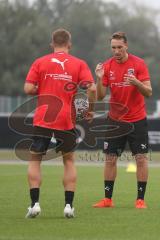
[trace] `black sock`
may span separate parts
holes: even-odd
[[[72,204],[74,196],[74,192],[70,191],[65,191],[65,205],[68,204],[70,204],[72,208],[72,205]]]
[[[144,200],[144,198],[146,187],[147,182],[139,182],[141,181],[137,182],[137,191],[138,189],[137,199],[141,199]]]
[[[106,180],[104,181],[105,193],[105,197],[111,199],[112,197],[113,189],[114,185],[114,181],[110,181]]]
[[[39,202],[39,195],[40,189],[38,188],[34,188],[30,189],[30,195],[32,203],[31,201],[31,207],[33,207],[36,202]]]

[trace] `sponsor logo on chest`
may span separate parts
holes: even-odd
[[[118,79],[118,76],[116,79],[116,75],[115,72],[111,71],[109,73],[110,86],[111,88],[114,87],[126,87],[131,86],[128,82],[124,81],[125,77],[124,79],[125,75],[134,75],[135,73],[135,72],[134,68],[128,68],[122,77],[119,77],[122,79]]]

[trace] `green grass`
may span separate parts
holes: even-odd
[[[62,215],[64,204],[63,188],[61,184],[61,177],[63,173],[63,166],[43,166],[43,184],[41,190],[41,197],[40,201],[42,210],[42,214],[36,219],[24,219],[29,202],[30,204],[26,175],[27,165],[5,165],[1,164],[0,169],[0,240],[54,240],[105,240],[155,240],[159,239],[160,231],[159,224],[160,202],[160,194],[159,190],[160,184],[160,168],[151,168],[146,198],[148,209],[140,210],[134,208],[134,202],[136,195],[136,181],[135,174],[131,173],[126,173],[125,168],[118,168],[118,176],[115,187],[114,196],[114,200],[116,207],[113,209],[95,209],[90,206],[103,197],[103,168],[94,166],[78,166],[78,181],[74,204],[76,211],[76,217],[73,219],[64,219]]]

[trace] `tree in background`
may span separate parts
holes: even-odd
[[[0,63],[0,70],[1,74],[0,83],[1,86],[0,91],[0,95],[23,95],[23,86],[25,77],[30,65],[34,59],[42,55],[50,53],[50,49],[49,45],[52,31],[59,27],[64,27],[71,31],[73,38],[73,46],[72,53],[81,58],[86,60],[93,71],[96,64],[110,56],[110,49],[109,38],[112,33],[119,30],[126,32],[129,38],[129,48],[131,52],[145,59],[149,66],[150,71],[153,84],[154,95],[155,99],[159,97],[160,82],[159,78],[160,74],[159,61],[160,63],[160,54],[158,51],[160,44],[160,39],[159,30],[155,22],[155,12],[143,6],[129,4],[127,8],[121,5],[114,3],[107,3],[101,0],[36,0],[31,6],[27,0],[16,0],[11,2],[7,0],[0,0],[0,50],[1,54]]]

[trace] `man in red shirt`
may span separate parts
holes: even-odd
[[[137,186],[138,190],[137,199],[135,203],[135,208],[145,208],[147,207],[144,201],[144,197],[145,193],[148,175],[147,155],[148,149],[148,133],[144,97],[150,97],[152,94],[152,90],[150,82],[150,78],[147,67],[142,59],[129,53],[128,50],[127,38],[124,32],[115,32],[111,38],[111,46],[113,57],[102,64],[98,64],[95,71],[97,78],[97,91],[98,99],[101,100],[105,97],[107,87],[109,87],[110,91],[109,111],[107,121],[107,125],[112,129],[113,135],[109,130],[106,134],[106,138],[104,142],[104,151],[106,154],[106,158],[104,172],[105,198],[92,206],[95,207],[113,207],[112,195],[114,183],[115,182],[117,167],[117,160],[125,148],[127,141],[132,153],[135,157],[137,168]]]
[[[41,211],[39,203],[39,198],[41,182],[41,162],[43,154],[45,154],[48,148],[48,147],[53,134],[57,141],[56,152],[61,151],[63,156],[64,168],[64,173],[63,182],[65,194],[65,201],[64,216],[69,218],[74,216],[73,200],[76,182],[76,169],[74,165],[74,155],[73,151],[76,146],[75,117],[73,104],[75,95],[77,91],[77,86],[81,85],[86,88],[89,102],[89,108],[86,117],[87,120],[91,120],[93,116],[93,104],[96,98],[96,87],[91,73],[88,66],[84,61],[69,54],[69,51],[71,47],[71,34],[64,29],[59,29],[52,33],[52,41],[51,45],[54,51],[54,52],[35,60],[28,73],[24,87],[25,93],[29,95],[37,95],[38,99],[33,121],[34,129],[34,133],[33,142],[30,148],[31,156],[28,168],[28,178],[30,189],[31,205],[28,210],[26,217],[31,218],[36,217]]]

